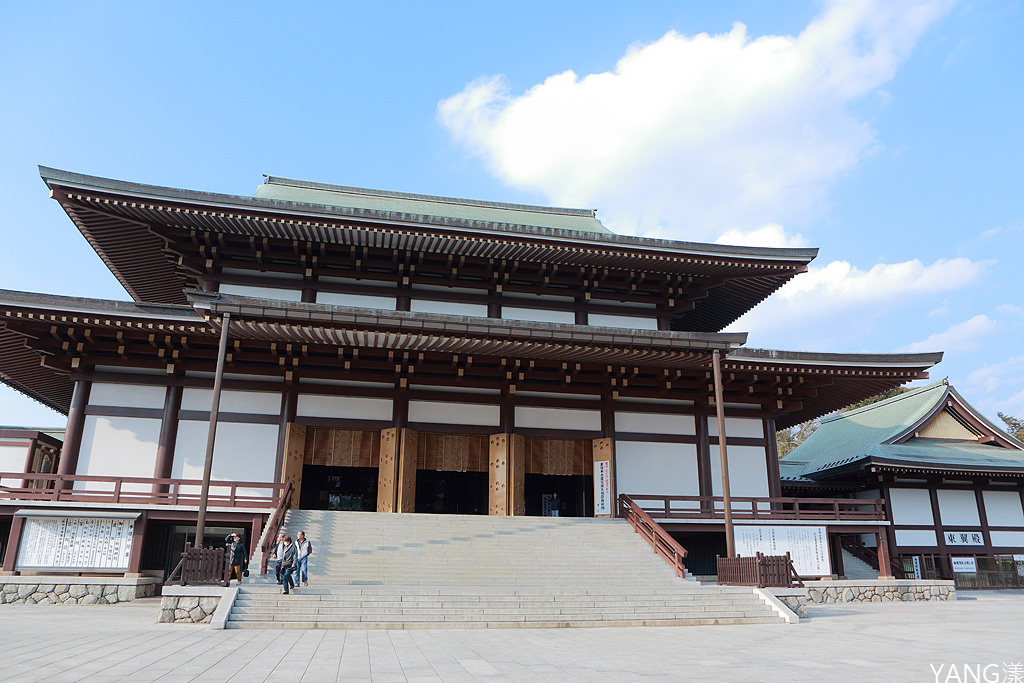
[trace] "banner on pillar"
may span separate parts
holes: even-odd
[[[611,462],[608,460],[599,460],[594,462],[594,485],[595,489],[594,496],[594,515],[612,515]]]
[[[131,556],[135,519],[123,517],[116,518],[33,516],[26,516],[19,545],[15,569],[19,571],[31,570],[68,571],[128,571]]]
[[[802,577],[815,576],[827,576],[831,574],[831,568],[825,526],[785,526],[737,525],[735,529],[735,545],[737,554],[741,556],[753,556],[758,552],[767,555],[779,556],[789,553],[797,573]]]

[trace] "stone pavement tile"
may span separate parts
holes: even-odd
[[[55,651],[45,657],[4,668],[4,675],[15,681],[24,676],[38,680],[49,677],[67,682],[80,680],[97,671],[112,665],[117,659],[107,659],[108,656],[117,657],[117,653],[126,647],[146,640],[145,636],[139,635],[126,638],[115,634],[102,634],[93,640],[79,643],[77,647],[67,650],[63,649]]]
[[[252,647],[240,649],[235,656],[241,657],[246,663],[226,680],[236,683],[254,683],[267,680],[284,658],[297,640],[301,637],[302,631],[281,630],[264,632],[268,636],[266,641],[260,643],[260,647],[257,651]],[[230,633],[236,633],[233,629]]]
[[[312,656],[310,662],[298,683],[333,683],[338,680],[338,673],[341,665],[342,655],[347,635],[347,631],[335,630],[324,631],[324,636]]]

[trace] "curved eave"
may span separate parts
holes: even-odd
[[[171,255],[163,253],[165,243],[158,231],[160,226],[280,239],[334,243],[566,265],[626,269],[725,279],[691,310],[677,315],[673,327],[717,332],[801,272],[816,255],[817,249],[776,249],[703,244],[581,232],[550,227],[465,220],[307,204],[162,188],[86,176],[40,167],[41,175],[55,197],[134,300],[185,303],[181,289],[189,284]]]
[[[928,369],[941,361],[943,353],[899,354],[847,354],[783,351],[747,348],[732,350],[722,363],[723,372],[741,373],[745,375],[773,375],[826,382],[812,398],[804,399],[799,405],[777,413],[776,424],[778,429],[788,428],[839,410],[859,401],[914,380],[927,379]]]

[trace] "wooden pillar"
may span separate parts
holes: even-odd
[[[283,475],[284,460],[287,447],[287,442],[290,424],[295,422],[297,409],[297,393],[289,388],[286,388],[282,396],[282,400],[278,441],[275,465],[275,476],[279,477]]]
[[[247,548],[248,554],[248,560],[251,561],[254,553],[260,543],[264,525],[265,525],[264,516],[258,515],[253,517],[251,524],[251,531],[249,535]],[[256,568],[257,574],[260,568]]]
[[[592,445],[594,492],[594,505],[595,517],[612,517],[616,512],[616,503],[617,495],[614,474],[614,453],[613,440],[609,438],[593,439]]]
[[[890,564],[889,547],[886,536],[888,536],[883,529],[875,533],[876,539],[878,563],[879,567],[880,579],[894,579]]]
[[[132,545],[128,568],[125,577],[137,577],[141,575],[141,561],[143,552],[144,538],[148,521],[147,512],[143,511],[138,518],[134,521]]]
[[[838,577],[846,576],[843,561],[841,538],[841,534],[835,534],[828,538],[831,540],[832,569],[834,574]]]
[[[160,432],[158,442],[156,461],[154,468],[154,477],[158,479],[170,479],[173,471],[173,459],[179,422],[179,415],[183,391],[182,387],[174,385],[167,388]],[[153,493],[167,493],[169,489],[168,484],[154,484]]]
[[[231,315],[225,312],[220,319],[221,328],[218,353],[214,380],[212,402],[210,413],[202,483],[200,497],[195,540],[195,547],[202,547],[204,542],[205,525],[214,453],[215,443],[227,350]]]
[[[506,516],[509,514],[509,495],[508,491],[509,473],[509,434],[503,433],[489,436],[489,473],[488,496],[488,515]]]
[[[525,483],[526,459],[525,436],[518,434],[509,434],[509,446],[508,455],[510,464],[509,469],[510,482],[508,487],[509,497],[508,509],[510,515],[519,516],[525,516]]]
[[[719,350],[715,349],[713,353],[713,370],[715,397],[718,431],[718,441],[721,465],[722,492],[723,500],[724,522],[728,557],[735,557],[735,547],[734,530],[732,520],[731,499],[727,450],[727,438],[725,424],[723,389],[722,385]]]
[[[403,428],[400,435],[397,480],[398,484],[395,507],[395,512],[415,512],[415,500],[418,442],[418,432],[407,428]]]
[[[382,430],[381,435],[379,463],[377,512],[392,512],[396,510],[398,476],[399,428],[387,428]]]
[[[23,473],[32,473],[36,451],[38,447],[38,441],[36,438],[32,438],[29,443],[25,465],[23,469]],[[26,488],[33,487],[37,484],[36,480],[22,480],[21,488]]]
[[[76,475],[85,419],[85,410],[88,404],[91,387],[91,382],[87,380],[77,380],[75,386],[69,412],[61,454],[58,465],[57,474],[64,475]],[[71,482],[65,482],[61,488],[72,488]]]
[[[306,435],[306,426],[293,423],[288,423],[285,429],[286,436],[281,471],[281,483],[292,485],[292,509],[298,509],[300,504]]]
[[[695,413],[694,417],[697,442],[698,470],[698,495],[702,497],[713,497],[712,471],[707,416]],[[709,512],[715,510],[713,501],[701,501],[700,506],[702,511]]]
[[[767,470],[769,490],[769,497],[781,497],[781,487],[780,470],[776,438],[775,420],[771,418],[767,418],[763,420]]]
[[[12,521],[11,529],[10,529],[6,551],[3,560],[2,569],[5,574],[10,574],[14,572],[15,565],[25,520],[21,517],[15,516]]]

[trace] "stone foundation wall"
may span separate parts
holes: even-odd
[[[220,597],[207,596],[165,595],[161,601],[161,610],[158,623],[209,623],[221,599]]]
[[[156,586],[152,584],[129,585],[74,583],[22,583],[4,583],[0,592],[0,604],[115,604],[155,595]]]
[[[777,598],[802,619],[809,618],[808,608],[807,610],[808,598],[806,595],[795,595],[793,596],[776,596]]]
[[[820,582],[820,586],[812,582],[806,583],[809,603],[822,603],[875,602],[944,601],[956,600],[956,590],[952,581],[905,580],[840,581]]]

